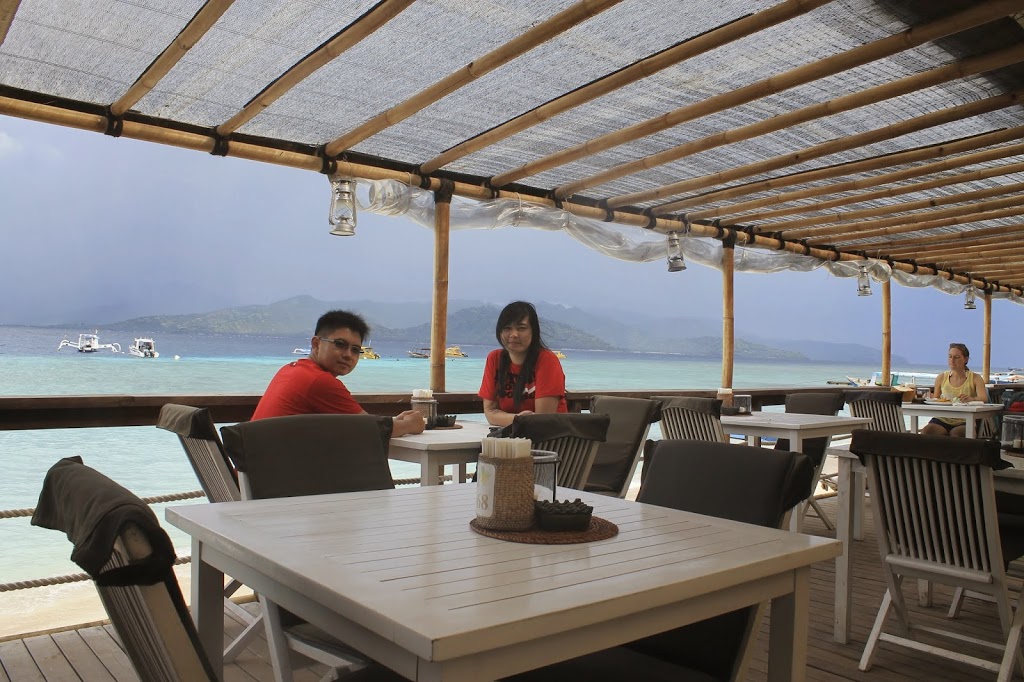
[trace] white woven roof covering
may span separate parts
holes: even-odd
[[[106,106],[124,104],[124,119],[152,130],[181,130],[211,138],[219,125],[232,155],[242,143],[313,156],[322,145],[355,164],[484,186],[560,198],[585,207],[607,199],[619,218],[644,211],[671,221],[687,213],[693,224],[735,226],[759,234],[903,262],[928,263],[1020,290],[1024,283],[1024,202],[1016,186],[1024,180],[1024,130],[943,147],[958,140],[1024,126],[1016,90],[1023,87],[1024,32],[1018,20],[1024,0],[620,0],[313,0],[285,2],[278,0],[0,0],[0,112],[100,130]],[[689,46],[715,42],[696,53],[463,154],[439,155],[540,107],[679,45]],[[952,16],[954,28],[906,49],[866,47],[912,28],[922,32]],[[544,29],[562,12],[579,15],[501,60],[502,47]],[[345,44],[302,78],[285,75],[322,47],[338,40]],[[235,127],[226,124],[284,76],[281,90]],[[473,63],[473,74],[434,97],[420,94]],[[836,54],[875,49],[879,52],[841,69],[827,69]],[[736,103],[714,104],[757,82],[767,89]],[[624,140],[606,137],[646,121],[654,128]],[[932,80],[878,91],[881,86],[933,72]],[[390,108],[408,105],[389,122],[362,128]],[[717,40],[722,32],[753,24],[745,37]],[[529,165],[578,146],[582,152],[534,167]],[[766,15],[792,7],[792,16],[771,26]],[[912,159],[866,160],[921,149]],[[352,38],[385,10],[395,15]],[[861,164],[805,176],[788,176],[842,164]],[[773,185],[719,192],[766,179]],[[810,67],[811,75],[786,82],[800,67]],[[168,68],[151,72],[165,51]],[[617,168],[646,158],[645,168]],[[655,125],[672,111],[679,121]],[[685,145],[669,158],[650,157]],[[59,111],[91,115],[61,119]],[[810,109],[828,102],[830,111]]]

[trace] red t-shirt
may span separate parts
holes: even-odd
[[[252,420],[274,417],[307,414],[358,414],[363,412],[362,408],[353,398],[346,386],[336,377],[308,358],[303,358],[282,367],[273,378],[255,409]]]
[[[564,413],[568,411],[565,396],[565,377],[559,359],[550,350],[542,349],[538,357],[534,373],[534,381],[524,387],[523,398],[518,409],[514,408],[513,392],[521,367],[515,363],[510,364],[508,377],[504,390],[499,393],[498,408],[502,411],[515,414],[524,411],[535,411],[535,402],[536,398],[559,397],[557,412]],[[495,349],[487,357],[482,382],[478,395],[485,400],[495,400],[496,374],[503,349]]]

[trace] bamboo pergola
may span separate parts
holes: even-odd
[[[0,114],[353,178],[396,180],[433,191],[437,197],[432,382],[443,391],[444,321],[447,301],[448,205],[451,195],[480,200],[508,196],[646,230],[717,239],[723,243],[723,386],[731,385],[733,247],[779,250],[834,261],[882,260],[901,273],[938,274],[983,292],[987,340],[993,295],[1024,295],[1024,200],[1019,198],[1024,182],[1024,27],[1024,0],[489,0],[368,0],[307,4],[260,0],[186,0],[170,5],[103,0],[74,4],[56,0],[0,0]]]

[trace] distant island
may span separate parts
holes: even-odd
[[[269,335],[281,336],[310,335],[311,325],[327,309],[342,308],[358,311],[371,324],[371,342],[403,342],[419,346],[428,345],[430,336],[430,305],[426,303],[384,303],[368,301],[322,301],[309,296],[297,296],[266,305],[248,305],[192,314],[142,317],[99,325],[109,330],[153,334],[164,332],[208,334]],[[716,359],[721,357],[722,335],[711,333],[721,329],[721,321],[708,318],[658,318],[631,313],[626,320],[567,306],[538,303],[545,341],[549,347],[567,350],[594,350],[672,353],[691,358]],[[880,361],[880,350],[860,345],[814,341],[749,339],[737,334],[734,345],[736,359],[795,362],[806,361],[871,363]],[[488,303],[451,301],[449,305],[447,336],[449,344],[486,345],[494,343],[494,325],[501,307]],[[893,362],[904,363],[904,358],[894,357]]]

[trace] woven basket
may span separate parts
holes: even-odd
[[[477,471],[476,522],[479,527],[495,530],[526,530],[534,524],[534,472],[533,457],[507,458],[494,458],[481,455],[478,460]]]

